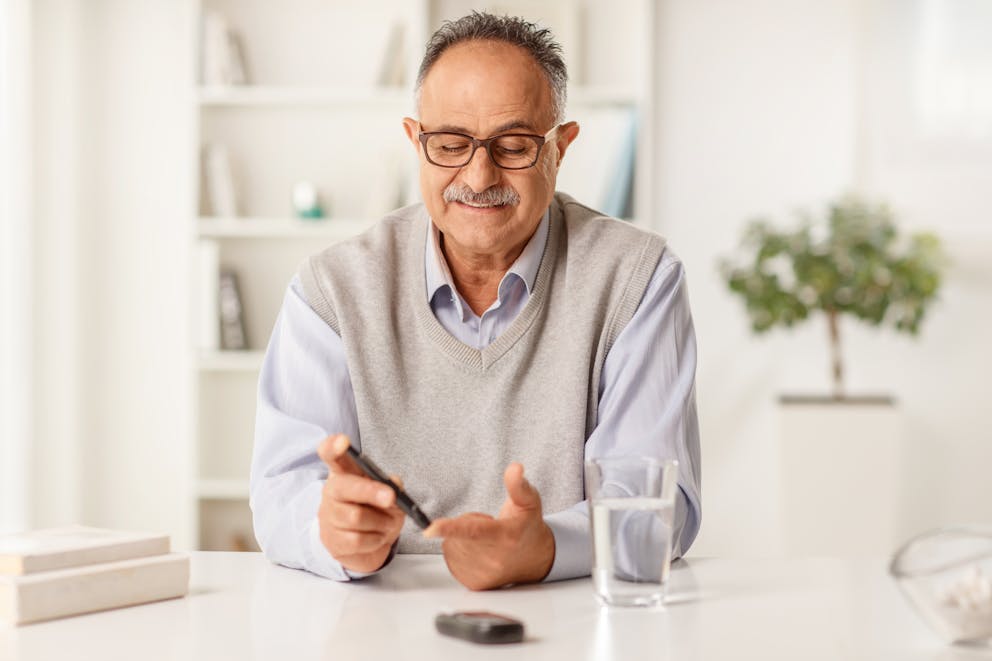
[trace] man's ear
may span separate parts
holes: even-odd
[[[569,145],[575,140],[579,133],[580,127],[577,122],[572,121],[561,125],[557,132],[555,141],[558,149],[558,158],[557,165],[559,166]]]
[[[406,117],[402,120],[405,133],[415,150],[419,152],[420,144],[419,139],[420,125],[419,121],[409,117]]]

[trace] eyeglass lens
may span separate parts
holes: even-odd
[[[489,143],[489,153],[496,164],[505,168],[520,168],[532,166],[536,160],[540,145],[532,136],[513,135],[495,136]],[[429,136],[426,142],[426,149],[429,160],[438,165],[449,167],[460,167],[468,164],[474,154],[473,141],[465,136],[453,133],[437,133]]]

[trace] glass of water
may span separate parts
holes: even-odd
[[[592,528],[593,560],[592,574],[597,595],[603,604],[618,606],[657,606],[663,604],[672,553],[672,538],[677,480],[677,462],[673,460],[664,461],[647,457],[617,457],[587,460],[585,467],[585,482]]]

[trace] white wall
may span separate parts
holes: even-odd
[[[31,236],[30,210],[31,154],[30,126],[31,54],[30,31],[31,10],[27,0],[0,0],[0,303],[0,462],[0,533],[22,529],[28,525],[29,511],[28,483],[30,422],[32,373],[30,359],[31,325],[24,323],[31,310],[30,246]]]
[[[881,163],[870,147],[892,116],[868,117],[883,91],[869,99],[863,94],[873,38],[885,39],[885,23],[858,0],[742,0],[733,2],[666,0],[660,15],[659,110],[659,226],[686,263],[700,351],[698,390],[703,448],[704,525],[693,553],[777,554],[780,535],[777,516],[780,494],[776,489],[778,415],[774,401],[782,391],[828,391],[826,329],[819,319],[792,334],[781,331],[760,338],[750,335],[740,302],[729,295],[716,270],[717,258],[732,251],[748,218],[767,214],[784,223],[796,207],[817,209],[826,199],[852,189],[884,197],[913,227],[929,227],[941,233],[954,260],[938,302],[918,341],[844,324],[849,387],[852,392],[890,391],[898,397],[905,420],[904,451],[909,463],[901,529],[905,535],[942,523],[988,521],[992,518],[992,488],[983,469],[992,457],[992,418],[981,386],[992,364],[985,338],[992,336],[992,310],[988,293],[992,280],[992,234],[944,231],[947,218],[933,211],[954,206],[987,223],[992,206],[986,194],[973,196],[964,205],[944,185],[919,186],[941,178],[925,168],[891,186],[893,162]],[[883,16],[893,3],[877,3]],[[865,484],[865,498],[871,498],[871,484]],[[837,462],[859,460],[839,455]]]
[[[81,130],[79,61],[82,50],[78,2],[35,2],[32,17],[33,74],[32,173],[33,278],[31,332],[33,337],[32,358],[34,381],[33,394],[30,493],[32,502],[30,520],[32,527],[79,522],[82,510],[80,461],[84,453],[83,430],[79,428],[78,311],[85,304],[80,295],[78,265],[80,256],[76,241],[81,216],[79,186],[81,162],[78,151]]]
[[[37,235],[36,244],[36,463],[32,481],[35,506],[33,526],[82,521],[90,524],[172,531],[180,547],[185,544],[181,507],[188,477],[185,408],[186,263],[190,176],[187,153],[192,105],[189,82],[192,69],[189,31],[193,25],[185,2],[134,3],[123,0],[42,0],[35,5],[36,98],[35,137],[38,160],[35,194]]]

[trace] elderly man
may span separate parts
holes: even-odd
[[[291,283],[272,336],[261,375],[250,501],[259,544],[272,561],[339,580],[360,578],[386,567],[395,552],[442,553],[453,576],[472,590],[588,575],[591,564],[590,525],[583,487],[584,458],[634,454],[680,461],[673,545],[676,556],[686,551],[699,529],[700,517],[698,432],[694,396],[695,343],[682,266],[661,237],[601,215],[554,189],[557,172],[580,127],[564,120],[566,70],[550,33],[520,19],[476,13],[442,26],[429,42],[417,82],[419,119],[404,118],[404,129],[420,160],[422,203],[394,211],[368,232],[311,257]],[[349,443],[404,480],[407,491],[435,521],[423,534],[397,509],[393,490],[364,476],[345,454]]]

